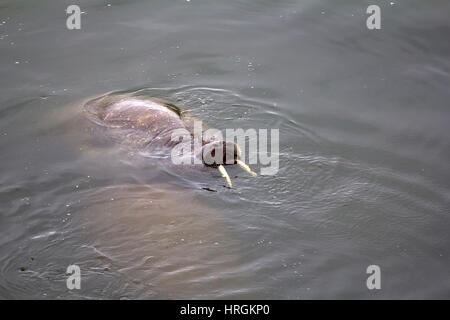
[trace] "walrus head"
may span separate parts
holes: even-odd
[[[215,167],[219,170],[222,175],[226,180],[230,188],[232,187],[231,180],[227,172],[224,167],[224,165],[230,165],[237,164],[243,169],[255,177],[257,174],[250,169],[244,162],[240,160],[242,154],[241,150],[237,144],[233,142],[218,140],[220,141],[213,141],[205,144],[202,149],[202,160],[205,165]]]

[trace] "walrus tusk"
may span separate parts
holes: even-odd
[[[225,178],[230,188],[232,188],[232,183],[230,178],[226,170],[223,166],[224,165],[220,165],[219,164],[218,169],[222,176],[223,177]]]
[[[249,166],[244,163],[243,161],[239,160],[237,160],[237,164],[244,170],[250,174],[254,177],[258,176],[257,175],[256,173],[251,170]]]

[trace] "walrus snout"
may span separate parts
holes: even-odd
[[[249,173],[254,177],[258,175],[250,169],[244,162],[240,160],[242,152],[239,147],[236,143],[227,141],[214,141],[204,145],[202,151],[202,159],[204,163],[208,166],[217,167],[223,178],[225,178],[230,188],[232,187],[232,183],[230,178],[227,172],[224,167],[224,165],[228,165],[237,164],[244,170]]]
[[[239,147],[236,143],[227,141],[214,141],[204,145],[202,151],[202,159],[205,165],[210,166],[216,167],[220,165],[232,165],[237,163],[241,156],[241,151]]]

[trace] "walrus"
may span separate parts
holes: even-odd
[[[133,145],[142,150],[153,152],[169,151],[183,143],[186,143],[184,139],[180,141],[173,138],[174,133],[181,131],[187,132],[190,136],[188,144],[183,150],[195,150],[194,144],[199,143],[202,149],[196,154],[190,154],[207,166],[217,168],[231,189],[232,182],[224,166],[237,164],[244,170],[253,176],[258,176],[241,159],[241,150],[236,143],[220,139],[216,137],[207,137],[202,134],[200,140],[194,136],[192,118],[184,116],[182,109],[172,103],[159,98],[129,94],[107,94],[89,101],[84,106],[84,110],[88,118],[95,123],[107,129],[118,142]]]

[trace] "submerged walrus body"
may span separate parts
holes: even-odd
[[[193,138],[189,144],[195,143],[190,120],[183,117],[180,108],[168,102],[159,99],[142,96],[125,95],[107,95],[88,101],[85,106],[85,110],[89,119],[106,129],[113,138],[120,143],[132,146],[151,153],[163,150],[167,152],[182,142],[173,138],[173,134],[179,130],[186,130]],[[240,148],[233,142],[227,142],[214,137],[205,140],[202,135],[200,143],[202,147],[200,153],[191,155],[200,159],[205,165],[218,168],[230,187],[232,186],[231,181],[224,167],[227,164],[238,164],[245,170],[255,176],[257,175],[248,168],[240,159]],[[223,157],[214,157],[219,152]],[[189,145],[188,150],[195,150]]]

